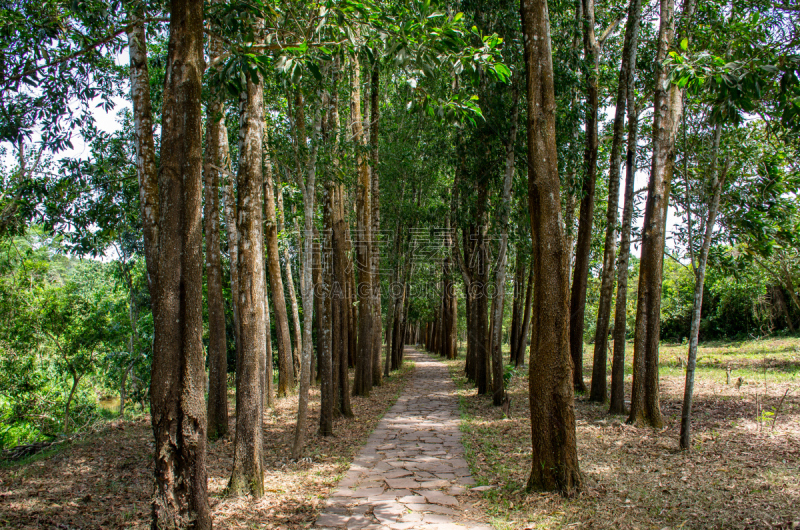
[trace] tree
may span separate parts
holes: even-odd
[[[206,440],[205,385],[205,357],[201,340],[202,314],[201,200],[202,154],[201,78],[204,67],[202,43],[203,25],[203,5],[198,0],[173,0],[170,5],[170,36],[164,90],[160,166],[156,180],[151,164],[152,124],[146,62],[135,64],[131,71],[137,141],[137,166],[142,197],[141,204],[155,330],[152,368],[151,409],[155,446],[155,490],[153,498],[153,528],[211,528],[212,523],[208,504],[205,459]],[[146,41],[141,37],[133,46],[144,46]]]
[[[700,321],[707,263],[720,201],[721,190],[726,178],[728,166],[727,161],[723,164],[723,168],[718,172],[718,156],[722,131],[722,125],[717,123],[714,130],[711,151],[711,161],[709,169],[711,176],[711,182],[708,191],[702,194],[703,203],[708,204],[707,218],[703,219],[700,227],[703,237],[699,254],[695,263],[695,255],[693,247],[692,206],[690,202],[685,205],[686,209],[688,242],[692,258],[691,264],[695,275],[695,282],[691,324],[684,396],[681,419],[680,448],[685,449],[690,449],[691,431],[691,412],[693,396],[694,374],[696,368]]]
[[[587,75],[587,96],[589,109],[585,124],[586,130],[586,145],[584,153],[584,167],[585,173],[582,186],[582,196],[580,204],[579,222],[575,253],[575,259],[570,302],[570,346],[573,363],[573,377],[576,391],[585,392],[586,388],[583,377],[584,322],[594,210],[599,139],[598,134],[599,88],[600,52],[607,37],[620,21],[616,21],[598,38],[595,32],[595,0],[582,0],[583,19],[583,37],[585,58],[591,69]]]
[[[358,351],[356,357],[356,373],[353,390],[354,395],[368,396],[372,387],[372,368],[374,340],[373,334],[374,321],[372,267],[372,222],[371,183],[361,109],[361,76],[360,61],[357,54],[353,54],[350,59],[351,71],[351,122],[352,134],[356,149],[356,166],[358,174],[356,189],[357,240],[356,244],[358,271],[358,278],[357,292],[359,301],[358,332]]]
[[[240,241],[238,259],[239,288],[238,292],[241,335],[241,349],[237,358],[237,387],[236,391],[237,413],[233,468],[227,490],[230,495],[241,495],[249,493],[258,498],[264,494],[262,451],[263,437],[262,433],[263,399],[262,394],[266,345],[265,307],[263,258],[262,207],[264,181],[262,156],[264,119],[263,112],[263,82],[258,73],[251,74],[239,99],[240,140],[239,145],[239,169],[237,173],[237,212],[236,223]]]
[[[628,100],[628,92],[634,90],[634,85],[639,23],[642,8],[640,0],[631,0],[628,12],[615,107],[615,113],[610,161],[609,186],[602,275],[595,341],[590,401],[605,402],[606,394],[607,339],[609,332],[611,305],[614,283],[617,220],[622,149],[626,104]]]
[[[219,206],[220,175],[229,165],[228,131],[225,122],[223,102],[217,92],[207,106],[206,131],[206,150],[204,164],[204,187],[205,195],[204,226],[206,241],[206,263],[209,345],[209,385],[207,409],[208,435],[211,440],[224,436],[228,429],[227,368],[227,348],[223,293],[220,243]],[[221,53],[221,40],[217,37],[211,37],[209,60],[214,61]]]
[[[581,489],[582,481],[577,456],[573,389],[569,347],[568,278],[567,252],[563,226],[560,221],[561,205],[555,138],[555,101],[548,6],[546,0],[521,0],[521,10],[527,80],[526,91],[529,111],[527,117],[529,184],[529,201],[533,247],[534,292],[533,296],[534,316],[530,355],[529,386],[532,438],[532,469],[528,484],[530,489],[559,491],[566,495]]]
[[[634,345],[634,376],[629,423],[646,424],[659,429],[663,424],[659,401],[658,351],[660,336],[660,308],[667,210],[674,167],[675,145],[682,109],[683,89],[674,84],[668,84],[669,73],[663,63],[673,40],[675,28],[674,0],[661,0],[657,58],[658,64],[654,108],[652,161],[645,212],[643,232]],[[683,7],[682,23],[687,28],[694,10],[694,0],[686,0]]]
[[[105,290],[101,286],[94,285],[90,276],[81,279],[80,274],[62,286],[58,285],[51,286],[42,294],[40,304],[41,332],[52,341],[58,354],[60,370],[67,373],[71,379],[69,395],[65,401],[64,418],[64,431],[70,433],[70,408],[81,380],[88,374],[97,369],[96,360],[101,348],[112,339],[109,328],[110,316],[111,312]],[[91,275],[91,271],[81,271],[85,274]]]

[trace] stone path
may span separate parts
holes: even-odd
[[[455,389],[446,366],[413,349],[407,348],[405,358],[415,363],[415,369],[411,379],[396,403],[383,418],[341,482],[317,520],[315,528],[380,529],[402,530],[409,529],[444,530],[469,528],[474,530],[491,528],[469,522],[462,514],[464,507],[458,498],[475,482],[464,459]]]

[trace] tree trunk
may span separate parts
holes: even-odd
[[[314,119],[310,150],[305,162],[305,182],[297,182],[302,186],[304,213],[304,241],[301,286],[304,315],[304,320],[301,365],[300,392],[298,402],[298,415],[292,452],[293,459],[298,460],[303,452],[308,411],[308,396],[310,383],[313,342],[312,332],[313,326],[314,301],[312,271],[313,251],[313,230],[316,190],[316,172],[317,152],[319,144],[321,124],[321,111],[317,109]],[[305,145],[305,135],[300,138]]]
[[[500,222],[501,237],[497,269],[495,279],[495,293],[496,305],[493,317],[494,322],[493,333],[492,366],[494,383],[493,394],[493,405],[498,406],[502,405],[505,398],[502,351],[502,327],[505,292],[507,254],[508,240],[508,221],[511,204],[511,193],[515,168],[515,149],[518,121],[519,107],[518,103],[519,93],[514,85],[511,124],[511,128],[506,146],[506,163],[501,205]]]
[[[238,293],[239,283],[238,260],[239,237],[236,225],[236,209],[234,188],[232,175],[227,171],[223,175],[223,211],[228,239],[228,251],[230,263],[231,287],[231,296],[236,357],[235,375],[237,386],[239,378],[238,362],[241,355],[241,332],[238,297],[233,293]]]
[[[279,374],[277,395],[282,398],[292,392],[295,386],[295,373],[292,358],[291,338],[289,329],[288,318],[281,271],[277,233],[278,227],[274,193],[273,170],[268,151],[265,155],[265,177],[264,194],[266,218],[265,225],[266,229],[267,259],[276,323],[275,323],[279,362],[278,366]]]
[[[273,353],[271,335],[271,321],[267,269],[266,264],[264,267],[264,305],[265,327],[265,360],[262,381],[262,386],[263,406],[267,409],[273,408],[275,404],[273,374]],[[263,229],[266,234],[266,223],[264,223]],[[262,207],[262,213],[265,208]]]
[[[153,131],[154,126],[153,121],[147,57],[147,39],[141,11],[132,16],[138,23],[131,25],[127,35],[130,60],[130,78],[134,123],[134,138],[136,153],[136,165],[140,196],[140,214],[142,223],[148,286],[150,292],[155,293],[157,277],[157,255],[159,243],[159,193]]]
[[[323,307],[324,302],[319,290],[323,288],[322,272],[321,235],[316,225],[314,228],[313,263],[312,268],[313,286],[312,291],[314,298],[314,331],[316,335],[315,343],[316,357],[312,355],[310,375],[312,383],[314,382],[319,383],[319,366],[320,356],[325,347],[323,343],[322,323]]]
[[[323,237],[321,242],[324,255],[322,277],[323,285],[317,288],[314,296],[322,301],[322,311],[320,317],[320,325],[322,337],[320,341],[319,362],[319,372],[321,400],[319,436],[332,436],[335,393],[333,370],[332,345],[333,335],[336,331],[333,321],[333,259],[332,253],[333,241],[333,233],[334,184],[330,177],[324,188],[323,205]],[[327,97],[323,101],[323,105],[331,106]]]
[[[530,334],[530,328],[532,299],[533,277],[533,264],[530,265],[524,305],[524,311],[517,353],[516,358],[515,367],[523,366],[525,363],[525,351],[528,345]]]
[[[610,404],[609,412],[613,414],[622,414],[626,413],[624,401],[625,357],[626,342],[628,269],[630,254],[630,246],[636,165],[636,154],[638,143],[638,109],[635,102],[634,77],[630,76],[627,95],[628,101],[628,136],[626,160],[626,177],[619,257],[617,267],[617,291],[615,305],[615,318],[613,338],[614,342],[611,381]]]
[[[529,195],[533,250],[534,287],[534,316],[529,375],[529,387],[532,439],[532,469],[528,489],[559,491],[568,495],[581,488],[582,481],[576,450],[576,433],[569,345],[568,273],[566,244],[561,219],[560,183],[557,166],[555,119],[556,106],[554,92],[550,30],[546,0],[521,0],[521,10],[527,80],[528,109],[537,109],[527,115],[528,141]]]
[[[205,458],[206,430],[205,401],[205,357],[201,340],[202,316],[201,191],[202,169],[201,78],[204,67],[202,51],[202,3],[191,0],[172,0],[170,7],[170,32],[163,99],[161,167],[156,175],[145,36],[143,26],[134,26],[131,35],[131,81],[136,129],[137,159],[145,249],[154,325],[153,359],[151,373],[151,416],[155,445],[155,485],[152,504],[152,527],[211,529],[211,518],[207,498]]]
[[[629,423],[649,425],[660,429],[663,425],[659,401],[658,351],[660,336],[660,315],[664,248],[669,197],[674,166],[674,148],[682,110],[683,92],[677,85],[669,83],[669,71],[662,65],[673,40],[675,24],[674,0],[661,0],[659,38],[657,57],[657,70],[653,125],[653,149],[651,170],[643,229],[634,344],[634,364],[633,385]],[[684,9],[688,22],[693,11],[693,0],[688,0]]]
[[[356,246],[358,270],[358,280],[357,293],[359,301],[358,336],[355,379],[353,393],[359,396],[369,396],[372,386],[372,368],[374,340],[373,335],[374,316],[372,306],[374,285],[371,272],[372,238],[371,183],[367,156],[364,152],[366,147],[361,110],[361,71],[358,57],[355,53],[351,58],[351,109],[352,135],[356,148],[356,166],[358,174],[356,203],[358,240]]]
[[[584,21],[583,38],[585,59],[590,69],[587,78],[587,101],[588,107],[586,119],[586,145],[584,155],[584,165],[585,173],[582,188],[582,196],[580,204],[579,222],[575,253],[575,260],[570,303],[570,349],[573,362],[573,381],[576,392],[586,392],[586,387],[583,378],[584,323],[591,243],[598,150],[598,114],[599,106],[598,85],[600,52],[595,33],[594,0],[583,0]]]
[[[211,441],[226,435],[228,428],[227,373],[227,353],[226,328],[222,284],[221,255],[220,247],[219,204],[220,172],[227,167],[229,154],[227,129],[224,116],[224,107],[218,95],[214,94],[207,107],[206,136],[206,150],[204,164],[205,203],[204,217],[206,248],[206,267],[209,343],[208,347],[209,371],[209,384],[207,408],[208,436]],[[210,43],[211,50],[209,56],[211,62],[221,54],[221,40],[212,36]]]
[[[334,372],[338,385],[334,385],[334,391],[338,392],[334,407],[335,411],[346,417],[353,417],[350,400],[349,379],[349,352],[353,351],[354,340],[355,336],[354,315],[352,308],[352,282],[347,270],[352,270],[352,265],[347,258],[347,254],[350,250],[350,245],[347,239],[347,226],[344,214],[344,193],[342,185],[338,184],[335,188],[334,226],[333,237],[334,287],[332,303],[334,304],[333,317],[334,342],[333,346]]]
[[[711,244],[718,209],[720,201],[721,189],[725,179],[727,167],[723,171],[721,179],[717,172],[717,160],[722,129],[721,125],[717,123],[714,135],[712,159],[710,171],[712,176],[711,189],[713,195],[708,206],[708,217],[705,221],[705,232],[701,251],[695,271],[695,284],[686,376],[684,398],[682,408],[680,442],[681,449],[688,450],[691,446],[691,413],[693,398],[694,374],[695,374],[704,285],[708,255]],[[691,230],[691,207],[687,203],[688,230]]]
[[[236,222],[240,240],[238,260],[239,286],[238,291],[241,333],[241,354],[236,366],[240,373],[236,390],[237,409],[233,467],[227,490],[229,494],[237,496],[249,493],[258,498],[264,494],[262,458],[263,431],[262,422],[263,413],[262,378],[264,364],[266,331],[265,325],[262,214],[264,178],[262,166],[264,118],[263,111],[263,81],[250,78],[240,98],[239,168],[237,174],[237,215]]]
[[[616,245],[616,229],[618,216],[619,189],[625,114],[628,89],[633,90],[634,71],[636,63],[638,30],[641,13],[641,0],[631,0],[629,7],[622,54],[622,62],[619,76],[610,160],[609,186],[602,276],[595,339],[590,400],[603,403],[606,399],[607,379],[606,375],[607,351],[612,295],[613,297]]]
[[[287,236],[283,248],[283,258],[286,277],[286,287],[292,314],[294,341],[292,352],[293,373],[299,376],[300,368],[300,357],[302,349],[302,334],[299,315],[299,310],[295,288],[292,267],[291,257],[289,251],[289,239]],[[279,183],[277,190],[277,229],[279,233],[285,233],[283,193],[282,189]],[[301,138],[305,138],[304,131]]]
[[[371,191],[371,223],[372,245],[371,258],[370,262],[373,293],[373,326],[372,331],[373,339],[372,380],[373,387],[382,385],[380,354],[381,350],[381,339],[382,317],[380,272],[380,201],[379,168],[380,83],[380,63],[376,60],[372,68],[371,76],[370,117],[370,148],[371,162],[370,169]]]
[[[510,357],[509,362],[517,365],[516,357],[518,350],[518,340],[520,335],[522,302],[525,285],[524,285],[525,273],[521,249],[517,246],[516,253],[512,313],[512,318],[510,334]]]

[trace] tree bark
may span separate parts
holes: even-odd
[[[374,342],[373,331],[374,324],[373,303],[372,257],[372,214],[370,173],[366,151],[366,142],[361,111],[361,69],[358,57],[355,53],[351,58],[351,117],[352,135],[356,150],[357,185],[356,208],[358,240],[356,244],[358,272],[357,294],[359,299],[358,336],[355,379],[353,390],[354,395],[369,396],[373,380],[372,367]]]
[[[275,325],[279,359],[278,369],[279,373],[277,397],[284,397],[291,393],[295,386],[295,373],[292,358],[291,338],[289,329],[288,318],[281,271],[278,240],[278,227],[274,193],[273,170],[268,151],[265,155],[265,175],[264,194],[266,218],[265,225],[266,229],[267,259],[276,322]]]
[[[675,155],[674,148],[682,110],[683,90],[669,82],[669,73],[663,63],[673,40],[675,28],[674,0],[661,0],[659,37],[656,61],[658,66],[657,70],[653,125],[653,149],[651,170],[643,229],[634,344],[634,364],[633,385],[629,423],[645,424],[660,429],[663,425],[659,401],[658,351],[660,336],[660,314],[666,222]],[[687,0],[684,6],[684,16],[688,22],[693,12],[693,0]]]
[[[518,350],[518,340],[520,335],[521,325],[521,312],[524,292],[525,288],[524,283],[525,277],[525,273],[521,249],[517,246],[516,255],[513,296],[512,313],[512,318],[510,334],[510,357],[509,362],[517,365],[516,357]]]
[[[518,101],[519,93],[515,85],[513,89],[513,97],[511,127],[508,141],[506,145],[506,163],[502,196],[500,219],[501,237],[497,269],[495,275],[495,293],[496,305],[493,318],[494,322],[493,330],[492,365],[494,385],[493,392],[493,405],[498,406],[502,405],[505,398],[502,350],[502,327],[505,292],[506,270],[508,239],[508,221],[511,204],[511,193],[515,168],[515,149],[519,109]]]
[[[223,212],[227,233],[231,281],[231,294],[235,346],[236,354],[236,384],[238,385],[239,376],[238,363],[241,356],[241,332],[238,296],[234,293],[238,293],[239,285],[238,259],[239,235],[236,226],[236,209],[233,177],[230,171],[230,160],[223,175]]]
[[[639,19],[641,15],[641,0],[631,0],[629,5],[618,84],[610,161],[609,184],[603,264],[595,339],[590,401],[605,402],[607,391],[606,365],[611,306],[614,284],[616,244],[616,231],[618,216],[618,207],[625,113],[628,90],[633,90],[634,71],[636,64]]]
[[[588,108],[586,120],[586,145],[584,153],[584,163],[585,173],[582,188],[582,196],[580,204],[579,222],[575,253],[575,260],[570,303],[570,349],[574,367],[573,374],[575,390],[579,392],[586,392],[586,387],[583,378],[584,323],[590,257],[598,151],[598,116],[599,104],[598,85],[600,50],[595,34],[595,23],[594,0],[583,0],[584,21],[583,38],[585,59],[590,69],[587,78],[587,100]]]
[[[516,359],[515,368],[525,364],[525,351],[528,345],[529,340],[532,302],[533,274],[533,262],[529,269],[524,306],[524,310]]]
[[[212,94],[212,98],[207,107],[206,134],[206,148],[204,164],[205,201],[204,220],[206,247],[206,267],[209,343],[208,349],[209,369],[209,384],[207,408],[208,436],[211,441],[227,435],[228,427],[227,372],[227,351],[226,328],[223,297],[220,241],[219,206],[220,173],[227,167],[229,154],[227,127],[225,121],[223,104],[218,94]],[[212,61],[221,54],[221,40],[215,37],[211,37],[209,59]]]
[[[265,354],[262,386],[263,406],[267,409],[273,408],[275,404],[273,374],[273,353],[271,335],[271,321],[267,272],[267,268],[265,264],[264,269],[264,305],[265,327]],[[266,223],[264,223],[263,229],[266,234]]]
[[[335,412],[347,417],[353,416],[350,400],[349,379],[349,352],[353,351],[353,347],[355,335],[353,322],[354,314],[352,307],[352,285],[348,269],[352,269],[352,265],[347,258],[347,254],[350,250],[350,245],[347,239],[347,225],[344,215],[344,193],[342,185],[338,184],[335,188],[333,219],[333,239],[334,283],[332,301],[334,305],[333,316],[333,347],[334,377],[337,383],[333,386],[337,395],[334,406]]]
[[[638,109],[636,105],[635,96],[634,76],[630,76],[627,96],[628,122],[628,135],[626,161],[626,178],[619,258],[617,266],[617,289],[615,305],[615,318],[613,338],[614,342],[612,365],[610,401],[609,412],[613,414],[622,414],[626,412],[624,401],[625,356],[626,343],[628,270],[630,254],[630,247],[636,165],[636,154],[638,143]]]
[[[324,256],[322,263],[322,286],[316,288],[315,296],[321,300],[322,311],[320,321],[321,334],[319,358],[319,372],[321,400],[319,436],[332,436],[335,394],[334,379],[333,375],[332,340],[335,331],[332,320],[333,314],[332,295],[333,277],[333,261],[332,257],[333,231],[334,184],[330,177],[325,186],[323,194],[323,218],[322,247],[321,252]],[[324,105],[330,106],[329,99],[325,97]]]
[[[311,142],[311,147],[305,162],[305,182],[298,182],[302,187],[304,212],[303,257],[301,283],[302,298],[304,313],[304,320],[301,363],[300,392],[298,402],[298,413],[292,455],[293,459],[298,460],[303,452],[308,411],[308,396],[310,384],[313,343],[312,332],[313,327],[314,301],[312,272],[313,250],[313,226],[316,191],[316,170],[317,154],[321,130],[321,113],[319,107],[315,113]],[[305,145],[305,137],[301,137]]]
[[[693,398],[694,377],[697,359],[697,354],[705,277],[707,262],[720,200],[721,190],[727,171],[727,167],[723,169],[722,177],[717,172],[717,161],[722,128],[718,122],[714,133],[712,158],[710,171],[712,178],[710,189],[712,193],[711,201],[708,205],[708,217],[705,221],[705,232],[700,254],[695,272],[695,282],[689,347],[686,374],[684,398],[682,408],[680,442],[681,449],[688,450],[691,446],[691,413]],[[687,204],[688,229],[691,230],[691,213],[690,204]]]
[[[284,268],[286,276],[286,288],[292,315],[294,342],[292,352],[293,373],[299,376],[300,370],[300,357],[302,349],[302,333],[299,315],[299,308],[295,289],[291,258],[289,251],[289,238],[285,236],[285,242],[283,248],[283,254]],[[279,233],[285,233],[284,210],[284,205],[282,188],[279,183],[277,190],[277,229]],[[301,138],[305,138],[304,131]]]
[[[144,23],[141,19],[144,13],[138,12],[132,16],[137,20],[127,33],[130,64],[131,97],[133,109],[137,176],[140,193],[140,213],[143,230],[144,247],[151,250],[145,252],[148,286],[151,293],[155,292],[157,276],[157,255],[159,243],[159,203],[158,174],[155,155],[152,108],[147,57],[147,40]]]
[[[529,195],[533,250],[534,286],[534,316],[529,377],[529,387],[532,439],[532,469],[528,484],[529,489],[558,491],[568,496],[581,488],[582,480],[577,457],[573,390],[569,346],[568,274],[566,242],[561,217],[560,181],[558,176],[555,122],[556,107],[553,80],[552,56],[548,9],[546,0],[521,0],[521,9],[526,71],[527,75]]]
[[[382,382],[380,355],[381,351],[381,339],[382,317],[380,272],[380,196],[379,173],[379,139],[380,117],[380,63],[376,60],[371,70],[370,121],[370,154],[371,158],[370,167],[371,193],[371,222],[372,248],[370,265],[373,285],[373,341],[372,382],[373,386],[380,386]]]
[[[233,467],[227,491],[231,495],[237,496],[249,493],[258,498],[264,494],[262,455],[263,433],[262,421],[263,413],[262,379],[266,348],[265,343],[266,335],[264,297],[265,297],[263,259],[262,208],[264,177],[262,164],[264,119],[263,110],[263,83],[261,79],[250,78],[240,98],[239,167],[237,174],[237,213],[236,224],[240,239],[238,258],[239,288],[238,292],[241,334],[241,354],[236,366],[240,373],[236,390],[237,409]]]
[[[155,485],[152,504],[152,527],[210,529],[212,523],[207,497],[206,452],[205,357],[202,342],[202,258],[201,249],[202,113],[201,104],[203,60],[203,4],[196,0],[172,0],[170,7],[170,30],[164,87],[160,169],[155,180],[145,145],[152,134],[152,119],[149,101],[144,32],[134,39],[140,48],[134,55],[144,59],[143,65],[133,58],[132,91],[134,95],[134,115],[138,115],[137,149],[143,223],[145,227],[145,251],[148,264],[154,322],[153,359],[151,373],[151,419],[155,442]]]

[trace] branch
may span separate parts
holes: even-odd
[[[40,71],[50,67],[58,65],[84,55],[97,48],[109,43],[127,31],[139,22],[137,21],[128,24],[111,32],[105,37],[88,45],[83,48],[65,56],[59,58],[31,68],[19,74],[8,77],[3,88],[8,88],[13,84]],[[158,18],[148,19],[141,22],[168,22],[170,19]]]
[[[610,35],[619,25],[626,17],[626,13],[622,13],[617,19],[612,22],[600,36],[598,39],[598,47],[602,48],[605,42]]]

